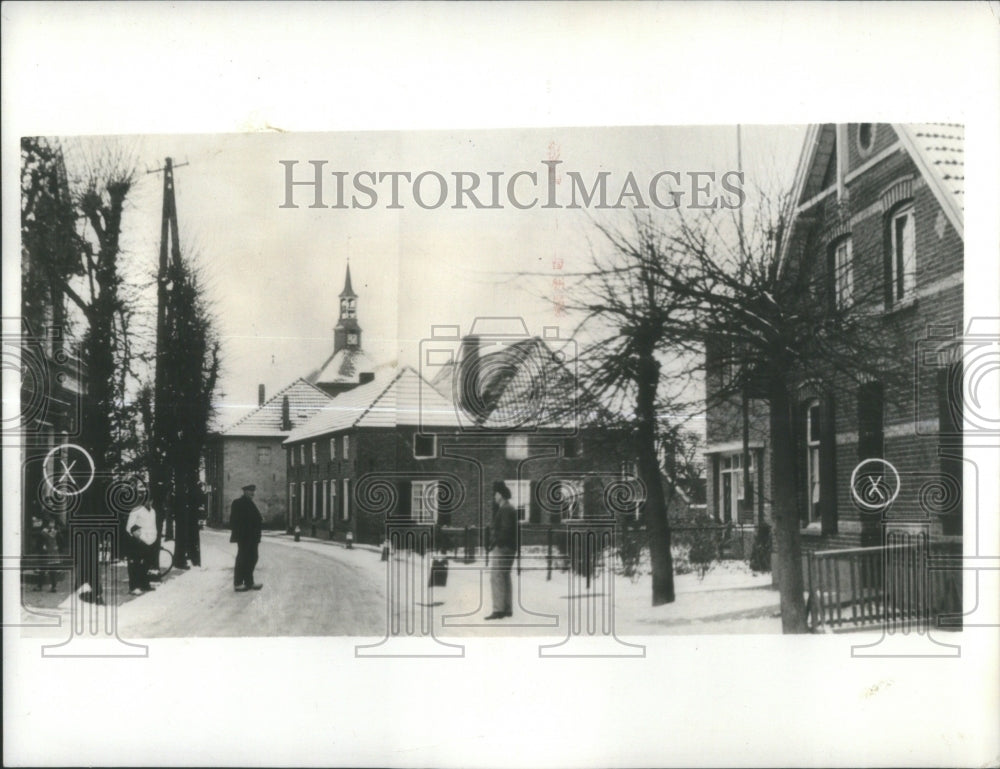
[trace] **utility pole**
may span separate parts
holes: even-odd
[[[148,174],[163,173],[164,179],[160,250],[157,278],[157,321],[153,423],[150,443],[152,456],[150,468],[150,481],[152,501],[157,517],[158,544],[165,519],[167,524],[166,539],[174,539],[175,525],[173,503],[171,496],[172,480],[164,462],[166,419],[166,374],[164,366],[164,347],[172,319],[170,315],[170,296],[169,265],[179,266],[181,260],[176,205],[174,193],[173,164],[172,158],[167,157],[162,168],[147,171]],[[184,163],[175,167],[188,165]]]

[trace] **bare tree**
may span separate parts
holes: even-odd
[[[638,394],[637,430],[647,430],[652,399],[649,392],[659,368],[649,350],[658,350],[690,362],[692,351],[701,350],[697,363],[677,370],[681,377],[705,374],[707,407],[753,397],[767,404],[769,445],[771,453],[771,507],[774,520],[783,631],[787,633],[805,632],[806,620],[796,488],[794,387],[815,372],[828,372],[825,388],[861,381],[876,370],[884,377],[895,341],[880,319],[881,283],[853,277],[853,264],[811,263],[804,256],[814,250],[782,251],[782,237],[791,213],[786,199],[760,195],[752,224],[745,229],[742,220],[712,212],[692,220],[679,209],[663,222],[638,217],[629,231],[599,226],[615,254],[636,268],[604,270],[595,277],[604,299],[592,303],[591,316],[620,319],[618,337],[629,341],[616,357],[602,356],[605,362],[622,366],[621,371],[597,372],[597,386],[607,389],[610,382],[630,381],[624,375],[633,371]],[[589,351],[600,355],[600,345]]]
[[[610,253],[593,252],[589,269],[572,275],[566,308],[583,316],[575,335],[589,338],[580,345],[578,365],[582,411],[591,414],[603,414],[618,426],[626,422],[632,439],[639,475],[645,488],[644,517],[647,525],[652,571],[652,606],[675,601],[670,531],[659,449],[674,432],[664,429],[664,415],[682,410],[679,392],[668,393],[667,380],[662,374],[664,358],[682,351],[687,343],[674,332],[687,318],[687,308],[662,280],[663,232],[636,217],[631,239],[616,237],[609,228],[600,228],[614,246]]]
[[[121,233],[126,200],[134,182],[134,166],[125,152],[109,146],[84,161],[82,175],[74,178],[68,174],[62,148],[57,142],[26,137],[21,144],[22,248],[25,316],[33,315],[47,296],[53,322],[66,328],[69,324],[65,303],[67,297],[85,322],[78,349],[85,373],[85,413],[81,423],[81,444],[90,452],[100,473],[90,498],[97,513],[104,500],[103,487],[109,474],[123,470],[124,449],[134,437],[134,416],[127,405],[126,390],[133,373],[129,326],[132,310],[123,295],[123,280],[119,264]],[[95,598],[100,598],[100,586],[94,574],[78,574],[78,579],[89,582],[95,589]],[[96,563],[96,557],[82,558],[81,563]]]

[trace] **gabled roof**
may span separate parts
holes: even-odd
[[[285,442],[291,443],[343,430],[363,427],[382,428],[422,425],[449,428],[460,427],[454,404],[427,384],[414,369],[406,365],[390,377],[382,376],[367,384],[360,386],[336,396],[307,422],[293,430]]]
[[[485,417],[481,424],[484,429],[515,429],[527,424],[551,428],[570,425],[575,418],[566,412],[574,403],[575,382],[572,373],[545,341],[538,337],[528,337],[482,350],[478,370],[481,378],[476,386],[476,401]],[[452,363],[441,367],[432,384],[444,397],[460,399],[460,379],[461,363]]]
[[[220,433],[224,436],[260,437],[271,436],[279,437],[288,435],[290,431],[281,430],[283,398],[287,395],[289,403],[289,416],[293,428],[303,424],[331,401],[330,396],[304,379],[299,378],[273,396],[263,404]]]
[[[923,124],[890,124],[902,147],[912,159],[959,236],[964,238],[964,126],[960,124],[927,123]],[[812,124],[808,129],[798,163],[792,193],[792,203],[796,209],[823,191],[823,183],[830,163],[835,153],[835,124]],[[782,244],[782,263],[792,238],[788,236]],[[793,210],[792,228],[800,215]]]
[[[960,236],[964,237],[964,124],[927,123],[923,124],[893,124],[898,136],[920,170],[951,223]]]
[[[334,353],[316,370],[307,375],[306,381],[315,384],[357,384],[360,380],[361,372],[372,373],[375,369],[373,361],[363,350],[344,348]]]

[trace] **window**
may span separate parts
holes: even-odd
[[[509,459],[524,459],[528,457],[528,434],[516,433],[508,436],[506,440],[506,457]]]
[[[431,523],[437,521],[438,509],[439,482],[435,480],[429,481],[414,481],[411,485],[411,516],[415,521]]]
[[[305,443],[300,444],[300,465],[305,465]]]
[[[289,447],[287,451],[288,455],[288,463],[290,467],[295,467],[295,462],[294,460],[295,456],[294,447]]]
[[[832,265],[835,303],[838,310],[842,310],[851,306],[853,293],[852,244],[850,238],[845,238],[833,245],[833,252]]]
[[[884,450],[884,436],[883,423],[884,399],[882,383],[873,381],[862,384],[858,389],[857,400],[858,423],[859,429],[858,447],[859,461],[871,458],[882,458]]]
[[[343,479],[342,483],[343,487],[343,492],[341,504],[342,506],[342,519],[346,521],[350,516],[349,501],[350,479]]]
[[[915,229],[913,205],[907,205],[892,216],[890,222],[890,290],[889,294],[892,304],[912,299],[914,294],[916,269],[915,260]]]
[[[530,492],[531,482],[526,480],[517,481],[513,480],[504,481],[510,490],[512,495],[509,503],[514,507],[518,514],[518,519],[521,523],[529,521],[530,515]]]
[[[821,520],[821,509],[820,505],[821,491],[821,468],[820,461],[821,427],[822,417],[819,401],[812,401],[806,405],[805,423],[806,441],[806,494],[808,513],[808,519],[810,523]]]
[[[329,451],[331,460],[336,459],[337,455],[336,442],[336,438],[329,438]]]
[[[300,490],[299,507],[299,514],[300,518],[304,518],[306,514],[306,498],[305,483],[300,481],[300,485],[299,492]]]
[[[290,516],[294,514],[295,508],[296,488],[294,483],[289,483],[288,486],[288,508]]]
[[[559,482],[558,499],[560,503],[560,516],[563,521],[583,518],[584,506],[584,485],[582,480],[564,480]]]
[[[312,442],[311,447],[311,460],[313,464],[317,464],[317,446],[316,442]]]
[[[318,504],[319,485],[318,481],[313,481],[312,486],[312,498],[311,513],[313,518],[317,518],[319,511]]]
[[[349,439],[349,435],[344,434],[343,439],[343,450],[342,455],[345,460],[349,458],[349,445],[350,447]]]
[[[328,513],[328,491],[329,481],[327,480],[322,481],[321,502],[321,519],[326,520]]]
[[[749,509],[752,513],[755,496],[754,487],[756,476],[756,463],[755,454],[752,450],[749,454],[748,468],[749,478],[749,489],[745,488],[744,480],[743,453],[736,453],[720,456],[720,479],[719,504],[718,511],[720,520],[724,522],[741,522],[740,512]]]
[[[347,319],[356,318],[356,299],[348,297],[341,300],[341,314],[343,318]]]
[[[874,124],[866,123],[858,124],[857,131],[857,145],[860,153],[864,158],[870,153],[874,144],[875,132],[875,128]]]
[[[415,434],[413,440],[413,449],[415,458],[432,458],[436,456],[436,435],[421,435]]]
[[[331,528],[332,526],[332,522],[336,514],[337,509],[336,505],[337,499],[337,480],[334,479],[329,482],[329,507],[331,519]]]

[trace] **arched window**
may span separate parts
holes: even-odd
[[[890,303],[895,304],[909,301],[914,298],[916,285],[916,260],[914,208],[911,201],[901,205],[891,211],[887,222],[889,230],[887,239],[888,247],[886,274],[889,286],[887,294]]]
[[[819,401],[814,399],[805,403],[805,457],[806,501],[808,512],[808,523],[821,521],[821,447],[822,414]]]

